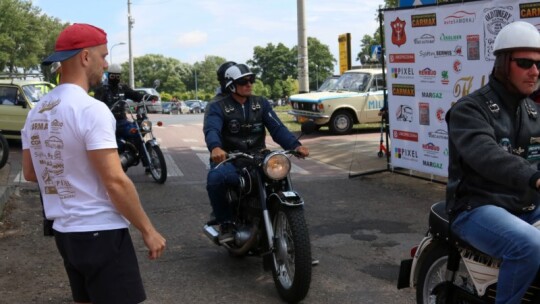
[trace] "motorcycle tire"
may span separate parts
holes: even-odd
[[[273,218],[273,226],[275,241],[275,249],[272,255],[272,270],[274,282],[280,296],[284,300],[289,303],[296,303],[304,299],[308,292],[311,281],[311,272],[312,264],[310,240],[306,222],[304,216],[304,210],[300,207],[290,207],[280,206]]]
[[[443,298],[436,294],[432,294],[434,289],[439,285],[445,283],[445,278],[448,256],[448,249],[445,247],[436,245],[433,249],[426,253],[428,254],[423,258],[421,267],[419,272],[416,290],[416,296],[417,304],[426,304],[445,303]]]
[[[166,181],[167,177],[167,171],[166,162],[163,154],[159,146],[156,145],[152,146],[148,145],[147,148],[150,155],[150,159],[152,163],[150,167],[150,173],[153,178],[157,183],[162,184]]]
[[[7,140],[0,132],[0,169],[4,167],[6,165],[9,155],[9,145]]]

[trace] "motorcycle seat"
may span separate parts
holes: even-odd
[[[429,230],[431,234],[438,238],[441,238],[449,242],[449,235],[450,231],[449,226],[449,219],[448,214],[446,210],[446,201],[439,201],[431,206],[431,209],[428,222],[429,222]],[[478,251],[480,251],[476,248],[454,234],[452,234],[452,240],[457,246]]]

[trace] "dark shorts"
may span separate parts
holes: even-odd
[[[146,299],[136,255],[128,229],[111,230],[91,232],[63,233],[54,231],[57,247],[64,261],[64,265],[70,282],[74,302],[90,302],[94,304],[105,303],[140,303]]]

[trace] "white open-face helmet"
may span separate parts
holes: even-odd
[[[243,78],[247,76],[254,76],[254,73],[252,73],[248,66],[244,64],[235,64],[227,69],[225,72],[224,76],[225,82],[225,88],[229,89],[231,92],[235,92],[236,90],[235,86],[233,85],[236,80]]]
[[[108,68],[108,73],[120,74],[122,71],[122,69],[120,65],[118,64],[111,64]]]
[[[537,28],[533,25],[527,22],[521,21],[516,21],[509,24],[502,28],[496,37],[494,44],[494,55],[497,55],[502,52],[517,49],[527,49],[540,51],[540,34]]]

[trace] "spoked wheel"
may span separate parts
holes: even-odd
[[[274,217],[273,222],[275,241],[275,250],[273,254],[273,265],[272,269],[274,281],[279,294],[287,303],[295,303],[301,301],[306,296],[310,286],[311,278],[311,269],[312,265],[310,240],[304,216],[303,208],[297,207],[280,207]]]
[[[0,133],[0,169],[4,167],[7,162],[9,154],[9,145],[5,137]]]
[[[447,268],[448,254],[448,249],[442,246],[438,246],[432,249],[425,258],[420,269],[418,279],[418,283],[416,291],[417,304],[441,304],[446,303],[446,299],[449,295],[446,294],[446,289],[442,287],[445,282],[445,277]],[[453,283],[467,290],[472,294],[474,293],[472,284],[472,280],[466,271],[463,262],[460,261],[459,269],[455,276],[457,280]],[[468,303],[468,301],[458,301],[455,303]]]
[[[147,145],[148,152],[150,156],[151,163],[150,168],[150,172],[152,176],[156,182],[162,184],[166,181],[167,177],[167,169],[165,159],[163,154],[159,146],[155,145]]]

